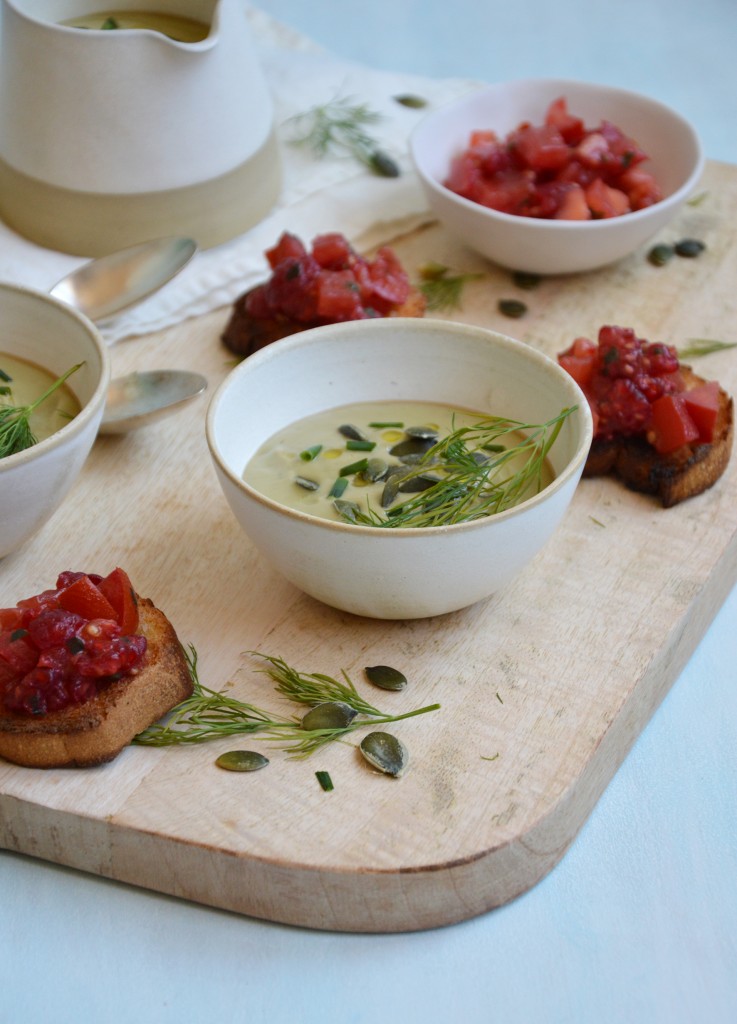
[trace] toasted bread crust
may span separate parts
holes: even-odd
[[[247,356],[272,343],[281,339],[308,329],[324,325],[325,321],[319,321],[300,323],[279,314],[269,319],[255,318],[247,312],[246,305],[250,290],[236,300],[231,316],[221,336],[221,340],[229,350],[241,356]],[[390,315],[394,317],[424,317],[426,306],[425,296],[417,289],[412,289],[405,303]]]
[[[611,440],[594,440],[584,470],[584,476],[590,477],[613,474],[632,490],[658,497],[664,507],[669,508],[712,487],[726,469],[732,451],[734,427],[733,400],[720,388],[719,410],[713,442],[706,444],[687,445],[668,455],[659,455],[653,446],[642,436]],[[705,382],[689,368],[682,365],[681,370],[689,389]]]
[[[90,701],[37,717],[0,712],[0,757],[22,766],[43,768],[88,767],[112,761],[135,736],[192,693],[193,683],[186,659],[174,629],[165,616],[149,599],[139,598],[140,630],[148,639],[144,665],[136,675],[114,682]]]

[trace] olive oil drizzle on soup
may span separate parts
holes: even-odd
[[[489,418],[489,414],[455,408],[436,403],[386,401],[371,403],[361,403],[335,408],[301,419],[279,431],[262,444],[248,462],[243,472],[243,480],[261,494],[289,508],[332,521],[346,522],[334,505],[335,498],[358,504],[361,509],[383,514],[381,501],[386,479],[369,482],[361,472],[346,474],[347,485],[337,496],[333,490],[342,470],[366,459],[382,460],[392,466],[400,461],[390,450],[407,438],[406,428],[430,428],[442,439],[462,427],[474,425]],[[340,430],[346,426],[353,426],[374,447],[370,449],[353,447],[356,442]],[[511,432],[505,438],[505,448],[513,447],[523,440],[523,433]],[[546,486],[553,480],[553,473],[546,461],[540,486]],[[539,488],[532,485],[519,500],[532,496]],[[524,456],[515,457],[511,462],[523,463]],[[398,500],[412,496],[399,493]]]
[[[38,365],[11,355],[0,352],[0,387],[10,389],[10,394],[0,394],[0,406],[27,406],[37,400],[57,379],[56,375]],[[31,430],[38,441],[44,440],[65,425],[80,412],[80,404],[69,386],[64,384],[59,387],[31,414],[29,422]]]
[[[104,10],[63,20],[60,24],[71,27],[86,29],[147,29],[158,32],[180,42],[197,42],[205,39],[209,35],[210,26],[203,22],[181,16],[158,12],[151,12],[132,10]]]

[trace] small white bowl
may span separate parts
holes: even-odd
[[[220,484],[239,523],[263,556],[294,585],[328,605],[363,616],[386,619],[422,618],[466,607],[502,588],[532,559],[554,531],[573,496],[593,436],[588,402],[570,376],[551,359],[518,341],[478,327],[429,320],[391,318],[350,322],[310,330],[266,347],[237,366],[215,392],[207,412],[207,440]],[[549,456],[556,478],[542,492],[508,511],[473,522],[442,527],[386,529],[329,521],[287,508],[259,493],[241,479],[246,464],[263,442],[289,424],[310,414],[356,402],[390,400],[430,401],[535,423],[557,416],[564,407],[578,407],[567,419]]]
[[[104,409],[110,374],[110,361],[105,343],[92,323],[63,303],[42,292],[0,283],[0,351],[33,362],[59,377],[79,361],[85,364],[66,382],[81,404],[81,410],[71,421],[49,437],[21,452],[0,459],[0,558],[15,551],[35,534],[58,508],[76,480],[93,444]]]
[[[670,221],[693,192],[702,174],[704,158],[696,131],[682,116],[659,102],[623,89],[566,80],[528,79],[497,84],[472,92],[426,116],[415,130],[410,141],[413,159],[431,209],[450,233],[491,260],[510,269],[550,275],[588,271],[618,261],[649,240]],[[594,127],[604,118],[614,123],[639,144],[650,158],[642,167],[654,174],[664,194],[663,200],[645,209],[607,219],[584,221],[547,220],[504,214],[462,197],[443,186],[453,158],[467,148],[471,130],[492,129],[502,138],[524,121],[542,125],[548,105],[558,97],[566,97],[571,114],[582,117],[588,127]]]

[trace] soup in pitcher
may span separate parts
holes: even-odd
[[[60,24],[71,27],[92,30],[146,29],[158,32],[180,42],[197,42],[205,39],[209,34],[210,26],[203,22],[182,16],[159,12],[114,9],[100,11],[64,20]]]

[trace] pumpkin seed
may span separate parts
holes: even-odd
[[[386,177],[399,177],[401,173],[399,166],[391,157],[382,150],[377,149],[369,156],[369,163],[373,170],[380,175]]]
[[[296,484],[305,490],[314,491],[318,490],[320,485],[317,481],[300,476],[296,476],[295,479]]]
[[[416,437],[408,437],[396,444],[389,450],[389,454],[398,457],[406,455],[424,454],[432,447],[437,439],[437,433],[433,439]]]
[[[344,424],[338,427],[338,431],[341,435],[351,440],[358,441],[368,441],[369,439],[358,428],[351,424]]]
[[[340,729],[347,728],[356,716],[357,711],[344,702],[336,701],[331,701],[318,704],[304,715],[301,722],[302,728],[308,731],[327,729]]]
[[[334,499],[333,504],[336,511],[350,522],[356,524],[356,517],[360,510],[360,506],[354,502],[341,499]]]
[[[421,97],[413,94],[401,94],[393,97],[396,102],[406,107],[416,109],[420,109],[426,107],[428,101]]]
[[[360,749],[364,757],[369,763],[380,771],[391,776],[398,777],[405,771],[409,758],[407,750],[398,739],[389,733],[376,731],[365,736],[361,742]]]
[[[367,461],[363,474],[369,482],[376,482],[385,478],[389,468],[387,463],[383,460],[379,458],[372,458]]]
[[[224,753],[217,758],[215,763],[219,767],[228,771],[243,772],[247,772],[259,770],[269,764],[269,760],[263,755],[255,751],[245,750],[233,750]]]
[[[440,482],[440,478],[426,474],[417,474],[400,483],[399,487],[399,491],[403,493],[420,493],[432,487],[436,484]]]
[[[666,265],[674,255],[674,250],[672,246],[661,243],[652,247],[648,253],[647,259],[653,265],[658,267]]]
[[[498,311],[503,315],[512,318],[520,318],[527,313],[527,307],[525,303],[515,299],[501,299],[498,303]]]
[[[691,258],[697,257],[704,251],[706,247],[704,243],[696,239],[691,238],[687,238],[678,242],[674,247],[676,254],[682,257]]]
[[[366,667],[364,671],[368,680],[375,685],[385,690],[394,691],[402,691],[407,685],[407,680],[405,675],[398,670],[389,666],[381,665]]]
[[[431,440],[434,444],[438,439],[439,435],[437,429],[427,426],[411,426],[404,429],[408,437],[416,438],[422,440]]]

